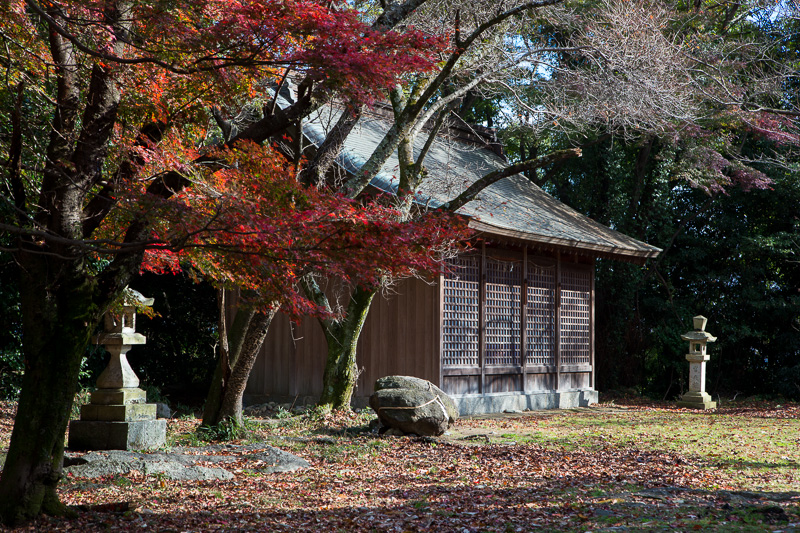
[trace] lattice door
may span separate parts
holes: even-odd
[[[487,258],[486,287],[485,362],[486,366],[497,366],[520,365],[521,303],[522,261],[503,261]]]
[[[528,365],[556,365],[555,342],[555,304],[556,272],[555,265],[549,266],[536,265],[535,261],[529,260],[527,277],[528,281],[527,294],[527,341],[526,352]]]
[[[444,276],[444,301],[442,335],[442,367],[479,366],[479,344],[478,340],[479,322],[479,306],[480,258],[473,256],[460,256],[450,261],[451,271]]]
[[[561,364],[590,364],[590,305],[591,271],[563,270],[561,277],[561,342]]]

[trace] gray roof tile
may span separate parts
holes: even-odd
[[[639,261],[658,254],[660,249],[613,230],[591,219],[555,199],[523,176],[518,174],[501,180],[486,188],[472,201],[457,211],[471,218],[470,225],[476,229],[491,234],[531,242],[594,252],[594,255]],[[417,202],[437,208],[452,199],[488,172],[508,166],[504,160],[489,149],[440,134],[423,163],[432,179],[425,180]],[[348,172],[353,174],[361,167],[388,130],[391,124],[378,114],[368,113],[358,123],[349,137],[337,163]],[[318,146],[338,117],[339,112],[335,108],[326,107],[314,114],[304,125],[304,131],[308,139]],[[379,174],[372,180],[371,185],[385,192],[396,193],[399,171],[396,153],[386,163]],[[425,134],[418,136],[415,148],[419,153],[425,141]]]

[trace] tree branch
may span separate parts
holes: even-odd
[[[489,173],[484,176],[475,182],[456,198],[445,205],[444,208],[450,211],[455,211],[474,199],[477,195],[481,191],[492,184],[506,177],[522,172],[538,168],[563,160],[574,157],[581,157],[581,150],[578,148],[561,150],[536,159],[522,162]]]
[[[64,39],[56,32],[50,32],[49,39],[50,52],[54,63],[57,77],[57,93],[55,110],[48,142],[46,160],[38,203],[39,210],[35,220],[42,225],[57,223],[52,215],[58,211],[54,205],[59,184],[65,177],[65,168],[70,158],[73,132],[77,118],[80,90],[77,78],[77,60],[71,42]]]
[[[24,185],[21,178],[20,172],[22,144],[21,108],[22,104],[24,85],[22,80],[17,86],[17,95],[12,113],[12,127],[11,140],[9,148],[9,156],[6,165],[8,169],[8,174],[9,192],[18,212],[18,217],[22,223],[26,209],[26,195]]]
[[[418,104],[408,111],[409,116],[417,116],[425,105],[433,98],[438,90],[449,77],[456,64],[469,47],[487,30],[520,13],[564,2],[561,0],[539,0],[521,5],[496,15],[478,26],[474,31],[458,44],[458,48],[454,51],[440,72],[421,97]]]
[[[403,138],[409,135],[414,136],[431,117],[451,100],[460,97],[482,81],[486,75],[478,77],[463,87],[439,101],[434,102],[434,98],[448,79],[459,60],[471,45],[486,31],[513,16],[527,11],[559,3],[564,0],[539,0],[524,4],[498,14],[481,24],[461,42],[459,47],[452,53],[443,67],[416,100],[410,101],[373,152],[368,160],[357,173],[344,184],[343,190],[346,196],[354,199],[368,184],[397,147]]]
[[[104,184],[102,188],[89,202],[83,210],[83,235],[86,239],[100,224],[116,203],[112,197],[118,183],[132,180],[144,162],[140,155],[136,154],[121,163],[111,182]],[[166,129],[166,124],[159,122],[152,122],[142,127],[134,146],[143,147],[151,146],[160,142]]]
[[[333,165],[337,156],[341,151],[348,136],[362,115],[363,107],[360,106],[354,109],[345,106],[339,119],[318,149],[312,160],[302,171],[300,179],[303,184],[307,185],[320,186],[324,181],[326,175]]]
[[[413,11],[429,0],[407,0],[406,2],[395,4],[391,4],[376,20],[372,26],[373,29],[380,30],[388,30],[393,28],[402,21],[406,19]]]
[[[300,283],[307,298],[330,315],[334,315],[332,309],[330,302],[322,289],[320,288],[312,274],[306,274],[300,278]],[[330,318],[324,318],[320,317],[319,320],[322,327],[324,328],[326,336],[338,334],[341,327],[340,321]]]
[[[153,64],[169,72],[181,75],[185,75],[216,71],[223,67],[250,66],[290,66],[294,63],[290,61],[258,61],[256,53],[251,53],[240,59],[232,59],[228,57],[215,55],[197,58],[195,64],[209,63],[209,66],[197,66],[193,68],[181,68],[174,64],[152,57],[125,58],[119,55],[101,52],[84,44],[72,33],[63,27],[56,19],[41,8],[35,0],[26,0],[26,4],[47,23],[54,33],[69,41],[76,49],[98,59],[108,62],[124,65]]]

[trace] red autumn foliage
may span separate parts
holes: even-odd
[[[399,211],[378,201],[362,204],[330,192],[301,186],[295,179],[295,170],[270,148],[243,142],[234,147],[217,153],[220,159],[238,163],[210,173],[200,187],[187,188],[168,203],[151,198],[155,203],[147,208],[160,214],[154,220],[154,240],[147,253],[144,269],[157,272],[176,271],[186,264],[219,283],[234,283],[240,287],[257,292],[265,303],[279,300],[292,315],[313,313],[318,310],[297,289],[296,283],[304,273],[316,271],[352,284],[377,285],[381,278],[431,274],[439,270],[443,253],[456,248],[467,236],[466,227],[458,217],[447,213],[433,212],[424,214],[411,221],[401,221]]]
[[[313,0],[201,0],[196,2],[134,1],[126,8],[100,0],[72,0],[43,4],[19,0],[7,5],[8,20],[33,63],[37,54],[47,55],[47,43],[36,38],[31,10],[80,51],[86,68],[98,68],[120,84],[121,96],[108,153],[109,167],[131,165],[133,172],[117,174],[109,195],[115,204],[93,236],[103,245],[94,248],[102,254],[118,252],[130,223],[144,219],[154,229],[150,239],[140,244],[147,248],[143,269],[159,272],[175,271],[183,264],[216,281],[258,290],[268,301],[280,300],[293,315],[315,310],[294,288],[299,275],[318,268],[347,282],[373,283],[383,276],[404,276],[437,270],[438,252],[464,236],[462,224],[444,214],[428,214],[411,223],[399,224],[397,211],[379,203],[361,205],[328,191],[303,189],[295,180],[296,171],[277,150],[236,142],[236,147],[212,154],[228,166],[209,171],[210,154],[201,147],[213,136],[208,127],[208,109],[219,107],[236,110],[246,103],[270,98],[264,88],[290,71],[301,74],[319,87],[341,94],[353,102],[370,103],[383,88],[401,83],[403,74],[433,69],[437,53],[447,46],[447,39],[407,28],[401,33],[370,28],[356,11]],[[187,178],[174,195],[144,193],[154,180],[173,171]],[[143,138],[136,124],[158,123],[163,130],[156,139]],[[112,11],[119,17],[115,24],[109,22]]]

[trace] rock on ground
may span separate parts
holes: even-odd
[[[83,455],[73,452],[66,452],[64,473],[83,478],[97,478],[105,476],[126,474],[134,470],[149,475],[160,475],[173,480],[229,480],[235,476],[225,468],[229,465],[240,467],[243,460],[245,471],[266,473],[281,472],[289,472],[309,467],[309,463],[303,459],[292,454],[264,444],[251,444],[249,445],[217,445],[198,448],[175,448],[169,452],[142,453],[117,450],[91,452]],[[199,465],[201,462],[205,464],[214,463],[213,467]]]
[[[452,424],[459,418],[459,412],[455,403],[450,397],[434,384],[426,380],[420,378],[409,376],[388,376],[377,379],[375,385],[374,391],[390,389],[410,389],[415,390],[428,391],[438,396],[445,408],[449,417],[449,423]]]
[[[377,380],[374,393],[370,398],[370,405],[377,414],[383,426],[401,431],[424,436],[437,436],[443,434],[459,414],[452,399],[432,383],[422,379],[405,376],[390,376]]]

